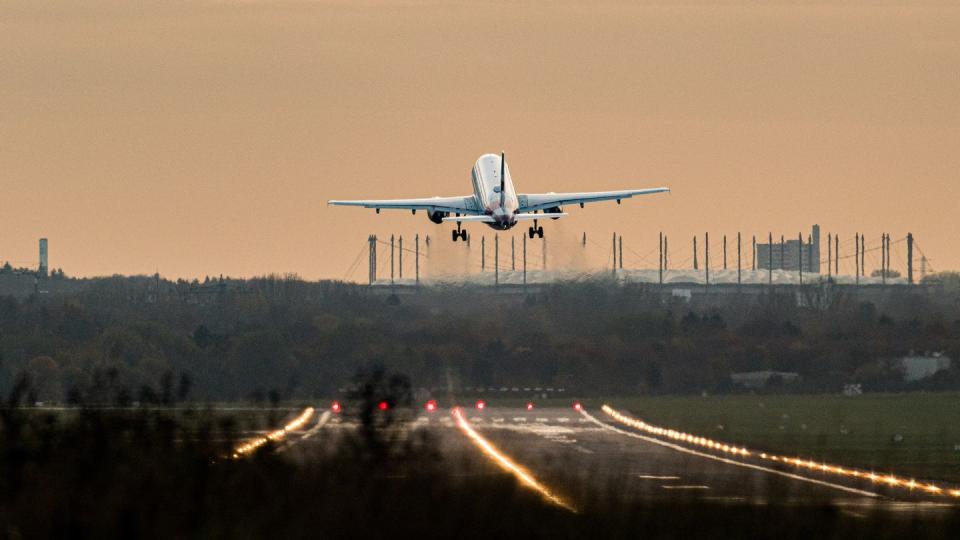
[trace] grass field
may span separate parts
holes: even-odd
[[[817,395],[801,396],[740,395],[734,396],[620,398],[607,400],[610,405],[650,423],[752,448],[830,462],[841,465],[923,478],[960,482],[960,394],[919,394],[863,395],[854,397]]]

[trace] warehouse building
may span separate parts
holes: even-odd
[[[820,230],[819,225],[813,225],[812,230],[803,244],[799,238],[787,239],[771,244],[757,244],[757,267],[762,270],[776,270],[797,271],[802,268],[804,272],[820,273]]]

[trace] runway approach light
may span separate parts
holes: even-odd
[[[582,410],[582,405],[580,402],[576,402],[573,404],[573,408],[578,411]]]
[[[338,401],[334,401],[331,406],[331,411],[334,413],[339,413],[342,411],[342,407],[340,403]]]
[[[481,410],[485,409],[486,405],[484,401],[482,400],[478,400],[476,404],[476,408],[479,410]]]
[[[528,402],[526,405],[526,410],[530,411],[534,409],[534,404]]]
[[[437,408],[437,404],[436,400],[428,400],[425,405],[425,409],[429,412],[434,412]]]
[[[385,401],[380,401],[378,404],[378,409],[381,411],[385,411],[389,409],[389,404]]]

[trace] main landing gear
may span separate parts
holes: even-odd
[[[451,231],[452,235],[452,241],[456,242],[459,238],[463,241],[467,241],[468,237],[467,231],[461,228],[461,223],[457,221],[457,228],[458,229]]]
[[[531,240],[536,236],[542,239],[544,236],[544,232],[542,226],[537,226],[537,220],[534,220],[534,225],[528,228],[528,235]]]

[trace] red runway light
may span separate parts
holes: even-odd
[[[426,403],[425,407],[428,412],[432,412],[436,410],[437,408],[437,402],[434,400],[430,400]]]
[[[527,403],[526,406],[526,410],[528,410],[529,411],[534,409],[534,404],[532,403]]]
[[[340,403],[336,401],[334,401],[331,406],[331,411],[335,413],[340,413],[342,408]]]
[[[573,406],[574,409],[578,411],[582,410],[582,406],[580,402],[575,402]]]
[[[378,403],[378,409],[381,411],[386,411],[389,407],[388,403],[386,401],[382,401]]]
[[[482,400],[478,400],[476,404],[476,408],[479,410],[483,410],[484,409],[486,405],[484,401]]]

